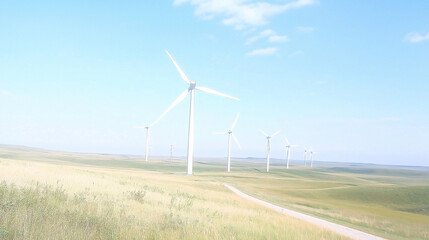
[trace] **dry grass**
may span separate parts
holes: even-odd
[[[256,178],[243,178],[240,174],[227,180],[243,191],[254,196],[276,204],[338,223],[391,239],[429,239],[429,187],[428,182],[429,178],[428,171],[395,169],[381,172],[374,170],[370,173],[362,171],[358,173],[341,173],[324,168],[310,170],[297,168],[286,171],[280,168],[273,168],[274,173],[266,176],[264,180]]]
[[[199,176],[190,177],[165,173],[126,169],[118,169],[37,162],[0,158],[0,204],[1,208],[0,229],[0,239],[345,239],[330,232],[261,207],[240,198],[231,193],[218,182]]]
[[[225,161],[196,161],[194,177],[183,176],[186,168],[184,161],[152,160],[147,163],[136,157],[93,154],[80,154],[24,149],[0,148],[0,178],[19,187],[50,186],[55,189],[59,184],[68,196],[66,203],[75,198],[97,205],[97,209],[107,209],[118,223],[128,222],[128,218],[134,219],[130,229],[119,224],[114,226],[115,234],[121,238],[136,236],[143,238],[155,238],[266,239],[329,239],[338,237],[315,227],[272,212],[237,197],[221,185],[227,183],[248,194],[278,205],[322,218],[391,239],[429,239],[429,169],[375,167],[351,167],[334,165],[322,166],[312,169],[294,166],[287,170],[282,166],[272,166],[272,171],[268,175],[264,170],[265,164],[261,162],[234,160],[231,173],[225,173]],[[6,229],[0,226],[0,232]]]

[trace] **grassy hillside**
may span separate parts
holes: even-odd
[[[7,191],[21,191],[49,186],[55,192],[59,184],[67,197],[57,203],[56,208],[65,210],[77,208],[75,199],[82,200],[86,210],[95,204],[97,211],[82,212],[98,219],[94,228],[95,234],[106,234],[112,238],[128,238],[135,235],[151,238],[199,238],[222,239],[336,239],[340,237],[313,226],[270,211],[239,198],[222,186],[222,183],[228,183],[251,195],[279,205],[391,239],[429,239],[429,170],[425,169],[375,166],[343,166],[335,165],[317,166],[313,169],[298,167],[287,169],[279,165],[272,167],[272,172],[266,174],[264,162],[233,160],[232,173],[225,173],[225,161],[206,160],[196,161],[194,177],[185,176],[185,160],[152,160],[145,162],[139,157],[92,154],[81,154],[6,148],[0,149],[0,180],[4,180]],[[24,223],[1,223],[2,228],[10,237],[14,227]],[[117,229],[113,232],[103,232],[102,224],[114,224],[108,229]],[[74,228],[65,224],[70,231],[80,231],[78,227]],[[100,209],[107,209],[111,214],[106,215]],[[0,202],[14,201],[3,197]],[[41,198],[45,192],[36,190]],[[128,218],[134,219],[130,224]]]
[[[228,178],[228,181],[249,194],[276,204],[303,212],[391,239],[429,239],[429,189],[429,174],[428,170],[406,169],[383,169],[379,167],[368,169],[364,167],[350,169],[346,168],[332,168],[328,166],[311,169],[296,168],[287,170],[279,168],[269,175],[245,179],[241,176]]]
[[[48,152],[24,151],[17,149],[1,149],[0,162],[0,239],[223,239],[346,239],[330,232],[261,207],[239,197],[211,178],[200,176],[190,177],[171,171],[184,165],[179,162],[170,166],[168,162],[162,161],[147,163],[125,157],[98,155],[89,155]],[[144,169],[164,169],[159,172]]]

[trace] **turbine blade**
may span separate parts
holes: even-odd
[[[280,130],[271,135],[271,137],[273,137],[282,131]]]
[[[226,94],[213,90],[209,88],[205,87],[196,86],[195,89],[205,92],[216,95],[232,99],[237,100],[241,100],[235,97],[230,96]]]
[[[238,140],[233,133],[231,134],[234,140],[240,149],[241,149],[241,146]]]
[[[267,137],[270,136],[268,134],[263,131],[259,129],[260,132]]]
[[[185,91],[181,93],[177,99],[167,108],[155,122],[150,125],[150,127],[151,127],[157,123],[159,121],[173,108],[184,99],[187,95],[189,91],[186,89]]]
[[[175,66],[182,78],[185,82],[189,84],[191,83],[190,81],[184,72],[177,63],[167,50],[165,50],[167,54]]]
[[[229,133],[227,132],[213,132],[213,134],[218,135],[224,135]]]
[[[140,126],[136,126],[133,128],[138,128],[141,129],[146,127]]]
[[[234,129],[239,117],[240,113],[238,113],[234,121],[230,130],[233,131],[233,129]]]
[[[287,145],[291,145],[290,144],[287,138],[285,137],[287,136],[284,136],[285,142],[286,140]]]
[[[292,149],[294,147],[299,147],[299,145],[291,145]]]

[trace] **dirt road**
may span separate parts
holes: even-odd
[[[235,193],[240,196],[260,204],[274,210],[293,217],[302,220],[319,226],[330,230],[344,236],[348,237],[352,239],[361,240],[386,240],[386,239],[373,235],[360,231],[344,226],[337,224],[324,220],[311,216],[294,211],[284,208],[275,205],[261,200],[248,195],[227,184],[223,184],[228,188]]]

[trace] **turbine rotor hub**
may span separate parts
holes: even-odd
[[[191,81],[189,85],[189,90],[191,90],[195,89],[196,86],[196,82],[195,81]]]

